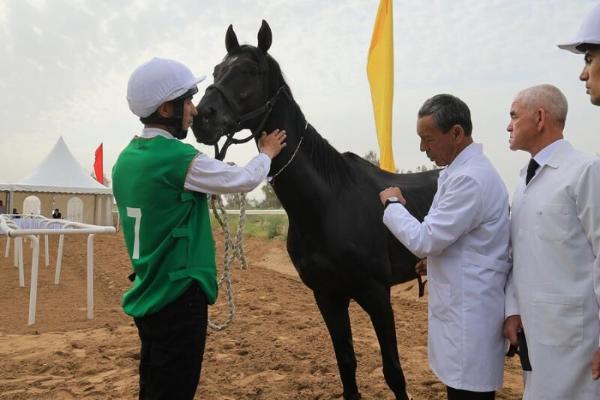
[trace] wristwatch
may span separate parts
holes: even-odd
[[[395,203],[401,203],[398,197],[393,196],[388,198],[387,198],[384,205],[384,209],[388,207],[390,204]]]

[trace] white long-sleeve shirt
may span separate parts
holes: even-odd
[[[244,166],[239,166],[231,165],[219,160],[210,157],[200,152],[194,159],[187,173],[184,186],[187,190],[211,194],[219,194],[245,192],[251,191],[255,188],[266,178],[270,168],[271,160],[266,154],[260,153],[252,159]],[[142,133],[142,138],[151,138],[157,136],[162,136],[166,138],[176,140],[169,132],[158,128],[145,128]]]

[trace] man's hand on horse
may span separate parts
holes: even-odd
[[[272,159],[277,156],[280,152],[286,145],[285,141],[286,139],[286,134],[285,130],[274,129],[274,131],[268,134],[266,132],[262,132],[261,136],[258,142],[259,151],[265,154]]]
[[[406,202],[406,201],[402,194],[401,190],[397,187],[388,187],[379,193],[379,196],[382,204],[385,205],[387,200],[394,201],[398,201],[405,206]]]
[[[418,275],[420,276],[427,275],[427,258],[422,258],[424,259],[419,260],[415,266],[415,270]]]

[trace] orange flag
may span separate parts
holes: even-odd
[[[104,184],[103,175],[103,145],[102,142],[96,150],[95,153],[94,171],[96,179],[99,183]]]

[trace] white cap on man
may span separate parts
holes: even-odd
[[[155,112],[160,105],[164,103],[175,99],[183,95],[191,89],[196,88],[197,84],[205,79],[205,76],[195,76],[188,67],[178,61],[160,58],[154,58],[140,66],[132,73],[128,83],[127,94],[127,98],[130,110],[136,115],[143,118],[148,116]]]
[[[583,44],[587,44],[600,45],[600,4],[598,4],[589,12],[575,37],[566,43],[557,45],[559,48],[580,54],[585,52],[577,48]]]

